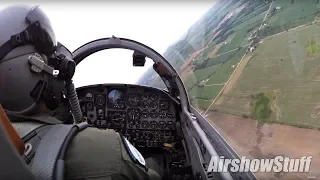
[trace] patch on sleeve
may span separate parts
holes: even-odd
[[[141,165],[145,168],[147,169],[147,166],[144,158],[138,150],[124,137],[123,136],[125,147],[126,145],[126,149],[129,155],[133,161]]]

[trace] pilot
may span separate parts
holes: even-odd
[[[48,18],[42,10],[38,7],[31,7],[24,5],[9,6],[0,12],[0,84],[0,101],[3,107],[9,115],[11,122],[18,132],[27,129],[31,129],[36,126],[50,124],[58,124],[62,122],[52,116],[52,110],[56,109],[66,82],[62,79],[54,75],[53,69],[55,62],[54,58],[56,41],[54,33]],[[150,157],[145,160],[149,168],[147,169],[140,164],[132,161],[128,152],[124,146],[124,139],[120,138],[119,134],[113,130],[101,130],[94,128],[87,128],[74,137],[68,148],[65,159],[65,179],[106,179],[110,180],[133,179],[149,179],[156,180],[161,179],[160,172],[157,172],[153,169],[159,169],[157,162]],[[41,71],[33,66],[28,59],[32,55],[37,55],[42,60],[43,70]],[[46,91],[40,96],[35,92],[39,92],[39,87],[44,87]],[[46,84],[46,86],[37,86],[40,84]]]

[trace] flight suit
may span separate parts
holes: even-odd
[[[146,159],[147,164],[147,168],[137,163],[133,162],[128,152],[124,143],[125,140],[116,132],[110,129],[104,130],[89,127],[76,135],[69,146],[65,158],[65,180],[79,180],[77,179],[85,180],[135,180],[160,180],[161,178],[158,172],[157,172],[152,169],[159,169],[156,164],[158,164],[152,159]],[[39,115],[28,117],[24,116],[8,115],[13,125],[17,130],[21,138],[27,132],[33,128],[45,124],[57,124],[62,122],[47,114],[39,114]],[[155,168],[148,168],[149,164]]]

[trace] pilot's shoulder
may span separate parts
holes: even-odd
[[[102,177],[111,176],[115,173],[120,171],[123,165],[123,162],[121,154],[121,141],[117,133],[113,130],[101,130],[94,128],[87,128],[75,136],[71,144],[69,145],[65,160],[66,164],[66,179],[73,179],[91,177]]]
[[[85,129],[76,135],[73,140],[75,143],[71,143],[75,145],[76,145],[76,142],[80,141],[78,142],[83,145],[83,143],[89,143],[90,145],[97,146],[101,147],[101,146],[105,148],[110,148],[108,147],[103,146],[107,144],[112,144],[120,147],[120,143],[121,141],[119,137],[117,132],[116,132],[112,129],[102,129],[92,128],[90,127]]]
[[[100,129],[93,127],[90,127],[86,128],[83,132],[82,130],[81,134],[93,134],[91,135],[98,134],[117,134],[117,132],[115,130],[111,129]]]

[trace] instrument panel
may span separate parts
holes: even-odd
[[[88,118],[88,123],[99,128],[103,128],[114,129],[126,136],[128,140],[139,147],[156,147],[166,142],[172,142],[176,140],[174,133],[176,129],[176,103],[172,100],[168,94],[160,90],[149,87],[134,85],[110,85],[96,85],[77,88],[81,108],[84,115]]]

